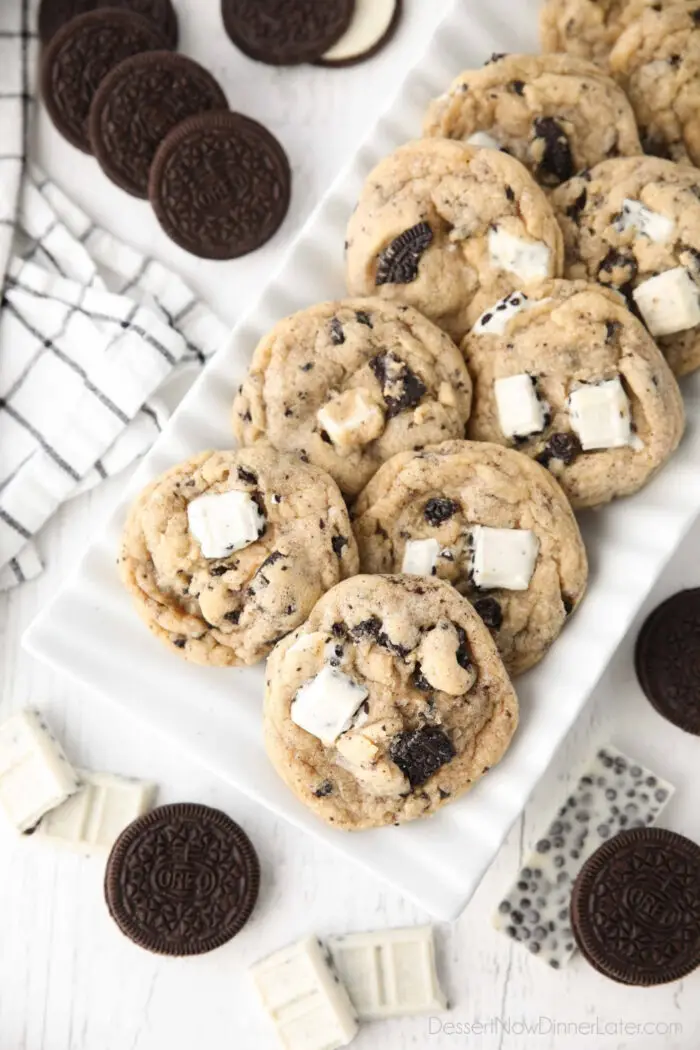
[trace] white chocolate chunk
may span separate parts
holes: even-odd
[[[467,144],[479,148],[488,148],[500,150],[501,145],[495,138],[485,131],[476,131],[466,139]]]
[[[327,746],[332,745],[340,735],[351,727],[354,718],[360,706],[369,694],[367,689],[336,669],[326,665],[314,678],[299,689],[291,705],[290,713],[292,721],[302,729],[318,738]]]
[[[335,396],[317,412],[318,423],[334,444],[341,447],[367,444],[379,437],[384,428],[384,412],[378,403],[372,399],[370,393],[362,388],[353,388]]]
[[[478,588],[501,588],[518,591],[527,589],[533,574],[539,551],[540,543],[535,533],[530,530],[493,528],[485,526],[475,526],[472,531],[473,544],[472,565],[474,581]]]
[[[314,938],[308,938],[280,950],[251,967],[250,971],[264,1008],[274,1024],[281,1044],[287,1050],[335,1050],[350,1043],[358,1032],[356,1012],[344,986],[336,977],[319,942]]]
[[[379,754],[379,750],[375,744],[365,736],[360,733],[345,733],[340,736],[336,743],[337,750],[342,757],[353,766],[368,766],[376,760]]]
[[[529,242],[515,236],[500,228],[491,228],[488,237],[489,252],[491,265],[495,270],[513,272],[519,279],[528,282],[549,277],[551,253],[548,246],[542,242]]]
[[[257,504],[247,492],[231,491],[198,497],[188,504],[187,511],[190,532],[200,545],[202,554],[207,559],[223,558],[255,542],[264,532],[265,519]]]
[[[46,813],[60,805],[77,792],[80,787],[80,778],[68,761],[60,745],[38,714],[33,711],[22,711],[11,717],[0,726],[0,807],[12,825],[21,832],[31,830]]]
[[[134,820],[148,811],[155,800],[156,784],[113,775],[80,770],[79,774],[83,785],[73,796],[44,816],[37,830],[37,837],[42,837],[80,852],[89,852],[95,849],[109,850],[123,830]]]
[[[623,447],[630,445],[633,439],[630,403],[618,377],[600,383],[584,385],[573,391],[568,398],[568,404],[572,428],[579,438],[584,451]]]
[[[454,624],[447,620],[440,620],[438,624],[424,635],[419,646],[417,657],[422,675],[433,688],[454,696],[461,696],[470,690],[476,680],[476,669],[470,664],[465,668],[456,660],[460,642]]]
[[[440,1011],[448,1009],[446,997],[440,986],[436,966],[433,930],[429,925],[407,928],[355,933],[327,938],[327,943],[334,965],[349,994],[361,1021],[368,1021]]]
[[[639,285],[633,292],[633,297],[652,335],[657,336],[666,336],[691,329],[700,324],[700,288],[685,267],[677,267],[653,277]]]
[[[623,202],[621,215],[614,225],[617,232],[625,232],[631,229],[657,243],[662,244],[667,243],[673,236],[675,229],[675,223],[667,217],[648,208],[639,201],[626,198]]]
[[[673,786],[608,744],[599,750],[587,765],[574,790],[564,792],[560,807],[549,824],[542,826],[534,851],[529,855],[507,895],[501,902],[493,921],[496,928],[521,944],[541,961],[555,968],[566,965],[576,950],[568,916],[572,886],[583,865],[600,846],[621,831],[653,825],[675,791]]]
[[[510,377],[498,379],[494,382],[494,391],[500,427],[505,437],[522,437],[541,432],[545,428],[547,415],[547,404],[538,398],[535,383],[529,374],[518,374]]]
[[[421,540],[409,540],[406,544],[402,566],[402,573],[413,575],[426,576],[433,575],[438,556],[440,552],[440,544],[435,538]]]
[[[397,0],[355,0],[354,12],[349,27],[337,42],[322,56],[323,60],[331,62],[346,62],[365,54],[382,41],[389,30],[394,16]]]

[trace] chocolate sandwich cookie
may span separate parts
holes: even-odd
[[[353,0],[295,0],[294,4],[286,0],[222,0],[222,14],[225,30],[235,45],[252,59],[271,65],[293,65],[317,60],[337,42],[349,29],[355,6]]]
[[[403,0],[356,0],[354,13],[350,24],[345,34],[327,51],[316,61],[317,65],[333,68],[347,67],[366,61],[378,53],[393,37],[401,20]]]
[[[90,140],[95,157],[109,178],[127,192],[135,196],[147,198],[150,167],[160,144],[171,130],[188,118],[207,111],[228,109],[226,97],[214,77],[200,65],[187,57],[166,51],[140,53],[121,63],[103,80],[91,106],[89,122]]]
[[[262,125],[238,113],[209,112],[184,121],[169,134],[157,151],[150,173],[149,196],[158,220],[169,237],[184,249],[200,257],[220,260],[237,258],[260,247],[273,236],[286,216],[291,194],[291,171],[285,151],[274,136]]]
[[[700,966],[700,846],[683,836],[667,830],[648,828],[622,832],[606,843],[588,860],[574,884],[571,906],[572,927],[577,945],[588,962],[603,975],[626,985],[649,986],[680,980]]]
[[[66,139],[83,152],[90,153],[89,126],[89,111],[96,92],[106,75],[123,60],[141,52],[167,49],[168,42],[152,24],[139,16],[125,11],[111,10],[89,12],[74,19],[58,31],[45,51],[41,72],[41,87],[43,99],[52,122]]]
[[[94,10],[106,8],[120,8],[144,17],[160,30],[170,47],[176,48],[178,41],[178,22],[176,13],[171,0],[42,0],[39,11],[38,22],[39,34],[42,44],[46,45],[62,26],[77,16]]]
[[[700,680],[698,672],[700,667],[700,588],[680,592],[661,604],[648,618],[642,628],[636,644],[635,661],[637,676],[644,693],[657,711],[670,722],[687,732],[700,735]]]
[[[250,917],[258,896],[260,871],[257,854],[245,832],[223,812],[200,804],[182,803],[160,807],[133,822],[119,837],[109,856],[105,878],[105,897],[110,914],[122,932],[137,945],[156,954],[179,956],[203,954],[222,946],[240,931]]]

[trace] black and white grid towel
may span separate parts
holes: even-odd
[[[0,0],[0,282],[4,281],[0,311],[0,591],[37,576],[42,567],[32,540],[62,503],[125,468],[151,445],[166,420],[173,390],[181,390],[188,372],[195,373],[226,337],[227,328],[170,269],[123,244],[93,222],[44,174],[28,164],[26,146],[32,110],[38,48],[35,17],[37,0]]]

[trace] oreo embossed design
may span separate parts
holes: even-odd
[[[250,841],[241,828],[224,813],[203,805],[184,803],[160,807],[135,821],[124,831],[113,848],[108,861],[105,879],[105,895],[110,914],[123,933],[138,945],[153,953],[176,956],[201,954],[218,948],[236,935],[248,920],[257,899],[260,877],[258,858]]]
[[[272,65],[292,65],[317,60],[336,43],[349,27],[354,10],[354,0],[295,0],[294,4],[286,0],[222,0],[222,15],[225,29],[232,42],[250,58]]]
[[[77,16],[91,11],[104,8],[123,9],[143,17],[159,29],[170,47],[176,48],[178,41],[178,22],[176,13],[171,0],[42,0],[38,18],[39,33],[42,44],[46,45],[60,28]]]

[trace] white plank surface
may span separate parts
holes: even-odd
[[[97,696],[80,693],[20,651],[20,634],[71,569],[119,491],[118,483],[66,508],[41,539],[48,570],[38,581],[0,600],[0,718],[32,702],[44,710],[75,764],[159,780],[162,801],[193,799],[221,807],[242,823],[258,847],[263,867],[263,887],[254,918],[236,940],[213,955],[196,960],[160,960],[141,952],[118,936],[102,905],[102,863],[56,852],[46,843],[19,841],[0,828],[0,1050],[190,1050],[193,1046],[216,1050],[274,1050],[274,1038],[253,996],[245,968],[264,953],[308,932],[324,933],[423,922],[426,915],[355,868],[191,765],[159,738],[104,704]],[[700,1031],[700,974],[671,986],[641,992],[608,983],[578,959],[564,972],[552,972],[489,928],[489,914],[576,769],[595,744],[610,738],[677,784],[678,790],[663,823],[700,841],[697,776],[698,741],[663,722],[642,698],[634,678],[629,638],[472,903],[458,923],[438,930],[439,962],[454,1010],[440,1019],[452,1032],[425,1018],[367,1026],[354,1045],[360,1050],[400,1050],[463,1046],[489,1050],[567,1050],[571,1048],[696,1050]],[[266,69],[245,61],[222,36],[216,0],[179,0],[184,50],[207,63],[225,84],[232,105],[268,123],[289,150],[295,177],[293,209],[281,233],[263,252],[235,264],[209,264],[190,258],[164,240],[146,205],[131,200],[109,185],[92,161],[68,148],[42,118],[35,150],[40,161],[93,215],[125,237],[176,265],[232,321],[263,285],[289,241],[423,47],[450,0],[406,0],[407,18],[394,44],[370,64],[344,71]],[[683,585],[700,585],[697,553],[700,525],[688,538],[657,591],[655,601]]]

